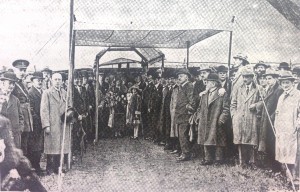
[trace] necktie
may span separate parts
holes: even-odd
[[[249,86],[247,86],[246,89],[246,93],[248,96],[249,92]]]

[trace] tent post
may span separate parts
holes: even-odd
[[[189,51],[190,45],[190,41],[185,42],[187,43],[187,61],[186,66],[188,69],[189,65]]]
[[[230,31],[229,44],[228,60],[228,68],[229,70],[227,71],[230,71],[231,59],[232,44],[232,39],[233,33],[234,32]]]
[[[164,69],[164,61],[165,55],[162,55],[162,66],[161,67],[163,71]]]
[[[95,60],[96,68],[96,90],[95,97],[96,95],[95,103],[96,107],[95,105],[95,142],[98,142],[99,123],[98,121],[99,113],[98,107],[99,105],[99,62],[100,58],[98,57],[96,57],[96,62]]]

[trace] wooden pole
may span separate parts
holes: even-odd
[[[96,68],[96,90],[95,97],[96,95],[95,106],[96,104],[95,108],[96,112],[95,110],[95,142],[98,142],[99,124],[98,126],[99,122],[98,118],[99,116],[99,108],[98,110],[99,102],[99,62],[100,58],[98,57],[96,57],[96,62],[95,60]]]
[[[233,33],[234,32],[230,31],[229,41],[229,45],[228,60],[228,78],[229,78],[231,63],[231,56],[232,52],[231,54],[232,50],[232,39]]]
[[[187,62],[186,65],[188,69],[189,66],[189,51],[190,45],[190,41],[185,42],[187,43]]]

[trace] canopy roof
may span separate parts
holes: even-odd
[[[127,64],[136,63],[140,63],[139,61],[125,58],[118,58],[113,60],[112,60],[101,64],[101,66],[111,65],[120,64]]]
[[[193,29],[189,30],[76,30],[76,35],[75,46],[90,46],[113,47],[124,47],[147,48],[186,48],[189,41],[189,47],[205,39],[210,37],[223,31],[224,30],[202,29]]]

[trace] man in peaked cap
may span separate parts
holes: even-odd
[[[180,157],[176,160],[179,161],[186,161],[190,159],[191,157],[191,144],[189,140],[189,119],[191,115],[195,112],[195,101],[193,92],[194,88],[192,83],[188,81],[190,76],[191,76],[188,70],[189,69],[179,69],[177,73],[178,78],[179,88],[177,96],[177,101],[175,109],[175,122],[178,126],[179,140],[182,152]]]
[[[12,65],[16,68],[15,69],[18,80],[15,84],[15,87],[12,93],[14,95],[19,99],[21,108],[24,118],[24,130],[22,130],[21,145],[24,155],[27,156],[28,144],[28,139],[30,134],[33,130],[33,120],[31,112],[30,101],[28,94],[28,90],[24,84],[24,79],[26,72],[27,66],[28,68],[29,62],[26,60],[15,60]]]
[[[242,167],[250,165],[250,166],[254,166],[255,161],[254,156],[254,149],[257,145],[258,138],[256,109],[257,105],[256,103],[259,101],[259,96],[256,85],[253,82],[254,74],[252,68],[245,68],[242,72],[243,81],[243,85],[236,85],[238,87],[232,91],[231,98],[230,110],[232,119],[233,129],[233,142],[238,146],[239,156],[239,162]]]
[[[40,109],[41,101],[43,90],[42,88],[43,84],[44,77],[42,72],[34,72],[32,78],[31,76],[32,86],[29,90],[28,94],[30,102],[32,117],[33,115],[33,132],[29,134],[28,145],[28,158],[30,161],[37,174],[39,175],[43,174],[43,170],[41,169],[40,164],[41,155],[44,147],[43,138],[43,132],[41,120]]]
[[[0,86],[2,94],[2,98],[4,96],[6,97],[2,99],[6,100],[5,101],[2,106],[0,113],[11,121],[12,133],[14,140],[15,146],[20,149],[21,149],[21,136],[22,132],[24,129],[24,117],[22,111],[20,102],[18,98],[12,94],[12,93],[15,88],[15,84],[18,80],[15,74],[11,72],[6,72],[1,76],[0,81]]]
[[[43,74],[44,79],[43,84],[43,89],[45,90],[50,88],[51,86],[51,80],[52,70],[48,67],[44,67],[41,71]]]

